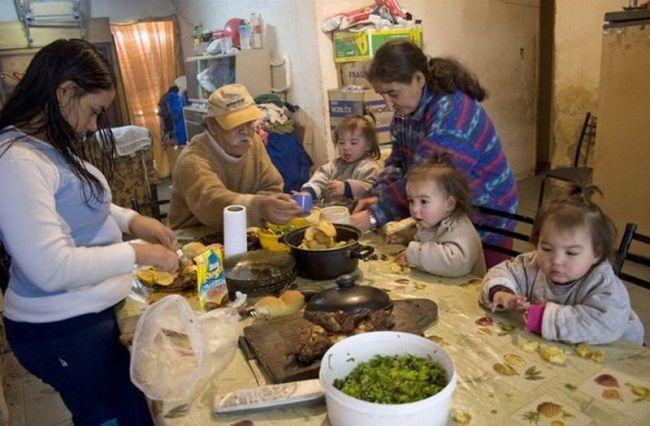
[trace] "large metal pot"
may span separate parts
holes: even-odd
[[[296,261],[297,274],[301,277],[316,280],[333,279],[341,275],[353,272],[357,267],[359,259],[364,259],[375,251],[372,247],[359,244],[359,240],[362,234],[360,230],[352,226],[340,224],[334,224],[337,232],[336,241],[353,241],[343,246],[329,249],[305,249],[299,247],[304,238],[306,227],[291,231],[283,237],[283,242],[289,246],[290,250]]]

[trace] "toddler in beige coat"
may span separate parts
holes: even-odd
[[[480,237],[468,216],[471,214],[471,196],[467,178],[458,170],[454,168],[449,155],[445,153],[438,153],[430,160],[412,167],[407,176],[406,190],[408,198],[410,213],[416,224],[415,234],[392,237],[390,242],[397,242],[401,239],[411,240],[403,253],[398,256],[397,263],[404,265],[409,265],[432,274],[449,277],[456,277],[468,274],[483,276],[486,270]]]

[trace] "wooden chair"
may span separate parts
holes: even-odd
[[[490,233],[499,235],[528,243],[530,242],[530,236],[519,232],[506,229],[502,229],[489,225],[481,223],[479,219],[475,219],[474,225],[478,231]],[[534,219],[526,216],[502,211],[481,206],[474,206],[474,209],[484,215],[495,216],[507,219],[530,226],[534,224]],[[515,257],[523,252],[493,244],[483,242],[483,246],[484,250],[489,250]]]
[[[160,221],[165,219],[167,217],[167,213],[161,211],[160,207],[164,205],[168,205],[171,201],[167,199],[160,200],[159,197],[157,185],[151,184],[149,187],[150,201],[146,203],[140,204],[135,196],[131,198],[131,203],[132,209],[139,213],[145,213],[149,212],[150,216]]]
[[[650,268],[650,257],[639,254],[632,253],[630,249],[633,242],[637,242],[644,245],[650,249],[650,236],[640,234],[636,232],[637,225],[629,222],[626,226],[624,234],[622,238],[621,243],[616,255],[616,259],[614,263],[614,272],[623,280],[638,285],[650,290],[650,281],[627,273],[623,271],[624,262],[628,261],[640,265],[640,267]],[[649,274],[650,276],[650,269],[648,269]]]
[[[11,259],[8,254],[7,254],[1,241],[0,242],[0,288],[3,294],[8,286],[9,280],[9,272],[11,261]]]
[[[572,165],[571,166],[557,167],[545,172],[542,180],[538,202],[538,208],[542,205],[544,197],[544,192],[547,179],[552,179],[584,185],[591,183],[593,174],[593,169],[587,166],[588,152],[584,155],[584,166],[579,165],[583,147],[585,141],[590,142],[586,144],[588,150],[591,141],[595,140],[597,121],[596,117],[589,112],[587,112],[580,132]]]

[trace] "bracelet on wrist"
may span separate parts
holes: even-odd
[[[378,223],[376,218],[373,213],[369,210],[366,212],[368,213],[368,217],[371,228],[372,229],[378,228],[377,227]]]

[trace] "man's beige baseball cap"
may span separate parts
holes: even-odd
[[[256,105],[252,97],[243,85],[237,83],[222,86],[211,94],[208,100],[208,111],[205,117],[213,117],[222,128],[226,130],[231,130],[236,127],[249,122],[255,121],[262,118],[262,114]]]

